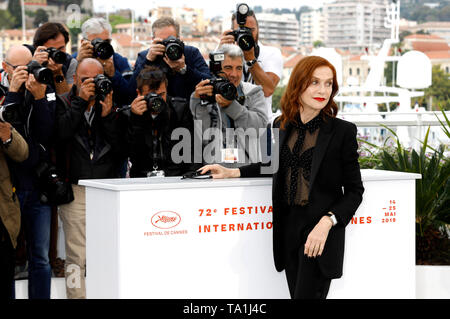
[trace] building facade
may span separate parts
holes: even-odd
[[[308,46],[312,47],[315,42],[318,41],[325,42],[325,16],[321,7],[320,9],[302,13],[300,16],[300,45],[304,46]]]
[[[325,25],[325,41],[327,46],[349,51],[355,53],[363,52],[367,48],[375,50],[381,47],[384,40],[390,38],[390,29],[385,27],[386,9],[388,4],[388,0],[336,0],[335,2],[324,5]]]
[[[270,13],[258,13],[256,16],[258,21],[259,29],[259,40],[264,43],[292,47],[298,47],[299,45],[300,25],[294,14],[279,14],[281,15]]]

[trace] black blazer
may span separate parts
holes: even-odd
[[[334,213],[338,221],[337,225],[330,229],[322,256],[316,258],[324,275],[329,278],[338,278],[342,276],[345,236],[345,227],[351,220],[362,200],[363,188],[358,160],[356,133],[356,126],[352,123],[336,118],[325,116],[325,120],[322,122],[313,155],[310,181],[308,215],[313,217],[310,229],[305,232],[305,237],[326,213],[330,211]],[[281,227],[286,209],[281,201],[284,181],[283,175],[276,171],[272,176],[273,180],[272,196],[273,204],[273,251],[276,270],[281,271],[286,267],[281,253],[283,245],[282,238],[283,229]],[[260,176],[261,164],[253,164],[240,168],[242,177],[253,177]],[[274,148],[280,154],[281,147],[285,142],[293,126],[288,124],[285,129],[279,131],[279,141],[275,143]],[[280,121],[276,118],[273,127],[280,128]]]

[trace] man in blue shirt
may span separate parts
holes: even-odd
[[[130,91],[136,98],[136,78],[144,67],[148,65],[155,65],[167,71],[167,77],[168,81],[167,94],[173,97],[179,97],[189,99],[191,94],[195,89],[195,87],[200,81],[211,78],[209,68],[200,52],[197,48],[186,45],[184,47],[184,52],[180,59],[175,61],[170,60],[165,54],[166,47],[161,42],[171,36],[179,39],[180,33],[180,26],[176,21],[168,17],[162,17],[154,22],[152,26],[153,40],[150,48],[139,53],[136,61],[132,79],[130,81]]]

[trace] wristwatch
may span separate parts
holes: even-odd
[[[329,217],[330,217],[330,218],[332,222],[332,226],[335,226],[337,224],[337,220],[335,215],[333,213],[329,212],[325,215]]]
[[[5,148],[9,147],[9,146],[12,142],[12,135],[11,133],[11,137],[5,141],[4,140],[3,145]]]
[[[255,63],[256,65],[257,60],[256,58],[250,61],[247,61],[246,64],[248,68],[254,67],[253,66]]]
[[[187,66],[185,63],[185,66],[179,70],[179,73],[183,75],[186,74],[187,70]]]
[[[63,75],[58,75],[54,77],[55,83],[60,84],[58,83],[62,83],[65,79]]]

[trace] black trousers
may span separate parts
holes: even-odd
[[[0,221],[0,300],[13,299],[13,291],[15,268],[15,250],[12,245],[9,235],[6,229],[1,220]]]
[[[290,293],[292,299],[326,299],[331,281],[331,280],[323,275],[316,259],[321,257],[311,258],[304,254],[304,245],[309,234],[315,225],[311,222],[311,218],[307,215],[307,211],[306,207],[298,206],[292,206],[287,209],[283,225],[283,231],[285,271]]]

